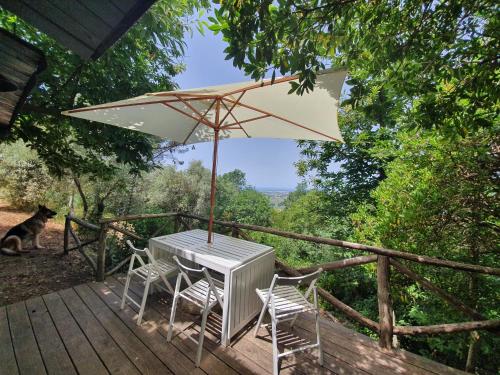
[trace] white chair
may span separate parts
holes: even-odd
[[[306,275],[298,277],[281,277],[275,274],[273,279],[269,288],[263,289],[256,289],[257,294],[264,304],[255,329],[254,336],[257,337],[258,331],[261,326],[264,315],[267,309],[271,317],[272,335],[273,363],[273,375],[279,374],[279,360],[283,357],[298,352],[318,348],[319,352],[319,362],[322,367],[323,363],[323,354],[321,344],[319,324],[319,315],[317,291],[315,284],[322,270],[320,267],[316,272]],[[305,345],[295,349],[279,353],[277,343],[277,336],[276,327],[279,322],[287,321],[291,321],[290,326],[292,329],[298,314],[309,312],[315,313],[317,342],[314,344]],[[309,284],[309,287],[304,294],[297,288],[299,286]],[[313,297],[313,303],[307,301],[312,291]]]
[[[206,323],[208,315],[214,306],[218,304],[223,308],[224,283],[212,278],[205,267],[198,269],[189,268],[182,264],[176,256],[172,257],[176,262],[179,268],[170,319],[167,337],[167,341],[170,342],[172,337],[177,304],[179,298],[185,299],[201,308],[202,312],[202,320],[199,340],[195,363],[196,367],[199,367],[201,359]],[[180,288],[183,277],[188,286],[180,292]],[[188,275],[199,278],[199,280],[193,283]]]
[[[149,290],[151,284],[161,280],[166,285],[166,290],[173,294],[174,294],[174,290],[168,280],[169,277],[177,273],[178,269],[176,265],[169,263],[162,259],[156,260],[148,249],[146,247],[142,250],[137,248],[127,239],[127,243],[133,252],[130,262],[126,281],[121,303],[121,309],[123,309],[127,299],[139,308],[139,314],[137,320],[137,325],[141,324]],[[141,305],[128,295],[128,291],[130,284],[131,277],[135,275],[144,280],[145,284]],[[139,263],[139,267],[134,268],[136,258]],[[149,263],[145,263],[142,257],[147,257]]]

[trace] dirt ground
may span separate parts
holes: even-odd
[[[76,251],[72,251],[66,256],[62,256],[63,238],[63,225],[49,221],[46,226],[44,231],[40,238],[40,243],[47,249],[37,250],[31,248],[31,243],[26,246],[31,251],[20,256],[12,256],[0,255],[0,306],[9,304],[36,296],[59,290],[90,281],[92,277],[91,269],[80,254]],[[0,200],[0,239],[13,226],[29,218],[33,214],[13,209]]]

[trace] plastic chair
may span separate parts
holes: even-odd
[[[323,354],[321,344],[319,322],[319,315],[317,291],[315,284],[323,269],[319,268],[316,272],[306,275],[298,277],[281,277],[275,274],[273,279],[269,288],[263,289],[256,289],[257,294],[264,304],[255,329],[254,335],[256,338],[266,311],[268,311],[271,317],[272,335],[273,363],[273,374],[277,375],[279,371],[279,360],[283,357],[298,352],[318,348],[319,352],[319,362],[322,367],[323,363]],[[290,326],[292,329],[298,315],[307,312],[315,313],[317,342],[314,344],[305,345],[295,349],[279,353],[277,343],[277,336],[276,327],[279,322],[287,321],[291,321]],[[304,295],[298,288],[298,286],[310,284]],[[313,297],[313,304],[308,299],[312,291]]]
[[[123,309],[127,299],[139,308],[139,314],[137,320],[137,325],[141,324],[149,290],[151,284],[161,280],[166,285],[166,290],[173,294],[175,293],[170,283],[167,278],[178,272],[177,266],[162,259],[156,260],[147,248],[141,249],[136,248],[128,239],[127,243],[133,252],[130,262],[126,281],[121,303],[121,309]],[[142,298],[141,305],[128,295],[128,290],[130,285],[130,281],[133,274],[144,280],[145,286]],[[136,258],[139,263],[139,267],[134,268]],[[149,263],[145,263],[142,257],[147,257]]]
[[[187,300],[201,308],[202,312],[202,320],[199,340],[195,363],[196,367],[199,367],[201,359],[206,323],[208,315],[214,306],[218,304],[223,307],[224,284],[221,282],[212,278],[205,267],[198,269],[190,268],[182,264],[176,256],[172,257],[176,262],[179,268],[176,284],[167,337],[167,341],[171,342],[174,327],[174,323],[177,305],[179,298]],[[180,292],[180,289],[183,278],[189,286]],[[194,284],[188,275],[199,278]]]

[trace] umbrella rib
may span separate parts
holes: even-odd
[[[229,110],[227,106],[224,102],[225,101],[221,100],[222,103],[235,122],[237,123],[240,129],[244,132],[247,137],[247,138],[251,138],[244,128],[243,128],[241,124],[235,117],[231,111],[233,109]],[[234,108],[234,104],[233,107],[231,108]],[[240,97],[241,98],[242,94]]]
[[[288,123],[290,124],[323,136],[330,139],[334,141],[340,142],[340,140],[334,137],[327,135],[323,133],[307,127],[303,125],[290,120],[283,117],[263,110],[249,105],[241,102],[239,102],[238,105],[270,116]],[[231,99],[225,98],[225,100],[234,103],[235,101]]]
[[[223,124],[226,119],[228,116],[228,115],[232,113],[232,111],[235,107],[240,101],[243,96],[246,92],[247,91],[243,91],[241,94],[233,104],[232,103],[231,109],[228,110],[226,104],[225,106],[228,111],[226,114],[219,123],[219,124]],[[223,104],[225,103],[221,100],[223,103]],[[233,117],[234,119],[234,116]],[[236,122],[236,119],[235,120]]]
[[[200,121],[199,120],[196,124],[185,139],[183,143],[185,145],[187,141],[191,136],[200,123]],[[203,116],[204,117],[206,116],[213,106],[215,104],[216,100],[214,100],[207,110]]]
[[[183,99],[182,97],[178,96],[176,96],[177,98],[187,106],[201,118],[205,118],[206,114],[206,113],[203,115],[195,108],[188,102]],[[208,121],[207,119],[206,121]]]
[[[244,120],[239,121],[239,124],[246,123],[269,117],[271,117],[271,115],[267,114],[265,115],[259,116],[252,118]],[[233,122],[225,125],[220,128],[223,129],[230,128],[233,126],[238,124],[237,122]]]
[[[281,83],[290,81],[295,80],[299,78],[296,74],[295,76],[283,77],[275,79],[274,82],[271,80],[265,82],[257,83],[253,85],[243,88],[235,90],[229,92],[224,94],[222,97],[225,99],[225,97],[233,94],[241,92],[245,92],[248,90],[256,89],[262,87]]]
[[[216,128],[209,122],[208,122],[202,118],[198,118],[186,112],[182,111],[182,110],[171,105],[169,103],[163,102],[162,104],[174,110],[191,118],[202,123],[207,126],[211,128]]]
[[[135,106],[149,105],[156,104],[170,103],[175,102],[179,102],[180,100],[179,99],[173,100],[168,100],[162,99],[162,100],[147,102],[136,103],[132,103],[117,105],[100,106],[98,107],[94,106],[81,108],[65,111],[65,112],[70,113],[74,113],[92,111],[97,110],[108,109],[128,107]],[[190,98],[188,99],[184,99],[187,100],[202,100],[206,98]]]

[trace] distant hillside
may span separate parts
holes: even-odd
[[[294,189],[292,188],[286,188],[264,187],[256,187],[255,189],[260,192],[268,196],[274,208],[281,209],[284,201],[287,197]]]

